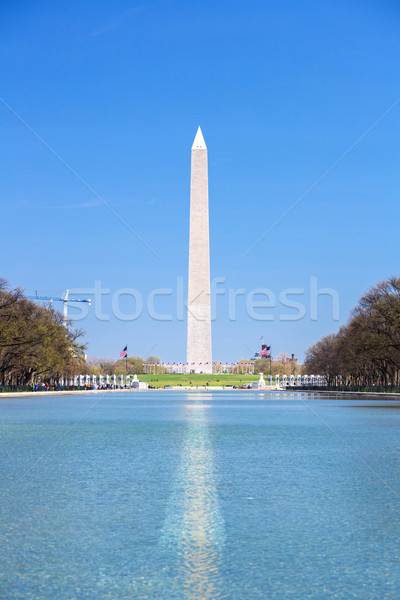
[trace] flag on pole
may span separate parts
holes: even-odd
[[[270,348],[272,347],[268,346],[265,346],[260,352],[260,356],[270,356],[271,352]]]
[[[125,346],[125,348],[120,352],[119,357],[119,358],[126,357],[127,357],[127,346]]]

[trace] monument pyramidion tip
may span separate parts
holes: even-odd
[[[192,149],[207,149],[207,148],[201,129],[199,125],[192,147]]]

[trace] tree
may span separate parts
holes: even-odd
[[[287,353],[285,352],[281,352],[277,355],[276,360],[278,362],[279,362],[284,365],[289,361],[289,357]]]
[[[333,334],[329,334],[307,350],[305,356],[304,369],[309,372],[320,375],[324,375],[327,379],[329,386],[333,381],[340,373],[340,359],[338,350],[339,346],[337,336]]]
[[[352,312],[348,322],[339,331],[336,335],[327,336],[309,349],[306,353],[305,369],[312,372],[326,375],[330,384],[338,374],[348,383],[354,385],[399,384],[400,376],[400,278],[392,277],[386,281],[379,282],[364,294]]]
[[[254,366],[254,373],[262,373],[265,375],[269,375],[271,371],[271,376],[279,375],[281,378],[283,374],[289,376],[301,371],[301,366],[296,363],[293,373],[293,368],[291,360],[285,364],[280,361],[276,360],[277,361],[272,360],[271,362],[265,357],[256,360]]]
[[[132,356],[125,359],[118,360],[115,366],[114,373],[117,375],[121,374],[125,374],[126,369],[127,370],[127,374],[131,375],[136,374],[142,374],[144,371],[143,365],[143,361],[142,357],[138,356]]]
[[[62,315],[54,310],[53,306],[39,306],[24,297],[21,289],[9,290],[5,279],[0,279],[0,379],[3,383],[14,384],[25,384],[30,382],[36,377],[49,380],[59,379],[63,375],[67,376],[78,373],[85,368],[84,352],[85,346],[77,342],[84,332],[77,330],[73,331],[64,325]]]
[[[161,360],[160,358],[156,356],[151,355],[147,357],[145,361],[146,363],[157,364],[161,364]]]

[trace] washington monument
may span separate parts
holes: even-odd
[[[188,370],[197,373],[212,373],[211,328],[210,283],[209,234],[208,191],[208,171],[207,148],[199,126],[192,148],[191,155],[190,219],[188,293],[187,355]]]

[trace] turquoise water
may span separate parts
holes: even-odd
[[[400,402],[313,396],[299,393],[221,392],[153,392],[0,399],[0,508],[0,600],[25,598],[57,600],[88,599],[294,599],[396,599],[400,598]]]

